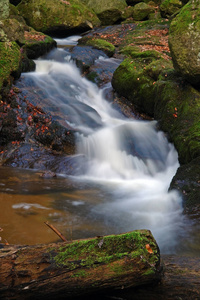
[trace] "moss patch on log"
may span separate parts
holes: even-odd
[[[157,267],[159,264],[159,250],[155,241],[151,237],[149,230],[139,230],[141,231],[136,231],[119,235],[114,235],[96,238],[95,239],[83,240],[77,241],[60,248],[59,253],[53,258],[58,266],[66,267],[70,270],[74,270],[80,267],[88,269],[98,267],[102,265],[109,265],[110,271],[113,275],[114,272],[116,276],[120,276],[120,274],[124,273],[124,269],[131,270],[133,262],[135,263],[142,260],[144,264],[148,266],[144,271],[143,275],[155,274],[157,271]],[[120,260],[125,258],[126,263],[121,264]],[[146,245],[149,245],[151,252],[148,251]]]

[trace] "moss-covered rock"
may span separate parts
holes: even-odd
[[[153,116],[154,112],[155,96],[156,91],[154,87],[156,81],[160,77],[164,76],[167,68],[173,68],[170,62],[163,59],[160,54],[156,51],[152,50],[146,51],[141,51],[134,47],[127,47],[122,50],[122,53],[131,56],[124,60],[116,70],[114,73],[112,81],[113,88],[121,95],[129,99],[134,105],[138,107],[140,111],[145,112],[152,116]]]
[[[0,20],[4,20],[4,19],[8,18],[9,14],[9,0],[1,0],[0,3]]]
[[[149,14],[153,12],[154,11],[153,7],[143,2],[141,2],[139,3],[134,6],[132,15],[134,20],[138,21],[142,21],[143,20],[148,19]]]
[[[65,35],[68,33],[76,31],[85,31],[90,29],[94,26],[100,25],[100,22],[95,13],[84,5],[78,0],[71,0],[67,1],[61,0],[23,0],[17,7],[29,26],[33,27],[35,30],[44,32],[49,33],[57,33],[61,34],[62,31]]]
[[[19,44],[22,44],[24,41],[24,25],[17,21],[17,20],[13,18],[11,19],[7,19],[1,22],[0,25],[0,30],[3,30],[6,36],[7,40],[11,41],[15,41]],[[1,36],[0,39],[1,41]]]
[[[165,0],[161,3],[160,8],[161,16],[165,18],[166,16],[167,18],[178,12],[183,5],[182,1],[178,0]]]
[[[156,102],[154,115],[156,119],[160,121],[161,128],[165,131],[168,132],[171,139],[175,145],[179,155],[179,159],[182,164],[188,163],[193,159],[200,156],[200,123],[199,119],[200,111],[200,93],[189,84],[177,80],[177,77],[172,77],[171,79],[164,81],[158,81],[155,86],[156,88]]]
[[[169,43],[170,48],[172,56],[174,67],[183,76],[191,83],[196,85],[200,83],[200,46],[200,2],[195,0],[190,0],[182,9],[180,13],[173,19],[170,26]]]
[[[24,32],[24,39],[23,48],[29,59],[34,59],[39,57],[45,54],[53,48],[56,47],[56,42],[51,37],[40,32],[38,32],[31,28],[29,28],[29,30]]]
[[[101,50],[106,53],[109,57],[113,56],[113,55],[115,52],[115,46],[109,42],[105,40],[101,39],[93,38],[84,38],[80,39],[78,44],[81,45],[86,45],[91,46],[99,50]]]
[[[114,24],[122,18],[122,14],[123,10],[127,7],[125,0],[114,0],[110,1],[104,0],[89,0],[85,1],[86,5],[91,9],[94,10],[97,15],[101,21],[102,25],[110,25]]]
[[[8,41],[4,42],[0,42],[0,96],[6,94],[9,90],[14,78],[18,78],[20,76],[21,68],[21,55],[20,48],[17,44],[16,42],[11,42]]]

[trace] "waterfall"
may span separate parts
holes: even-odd
[[[176,244],[178,232],[183,224],[182,207],[182,200],[176,190],[168,192],[169,184],[179,165],[177,153],[173,145],[168,142],[163,132],[157,130],[155,121],[144,121],[126,118],[123,114],[113,108],[111,103],[106,101],[104,95],[107,86],[103,89],[99,89],[95,84],[82,77],[74,62],[70,61],[70,53],[61,48],[52,51],[47,58],[36,60],[36,71],[24,75],[39,85],[43,93],[51,102],[51,108],[55,113],[62,114],[66,119],[66,123],[76,130],[77,148],[77,154],[84,155],[87,168],[84,174],[74,176],[74,180],[99,185],[102,190],[107,192],[107,199],[91,208],[91,214],[105,223],[108,230],[101,234],[108,234],[110,226],[115,228],[115,233],[138,229],[150,229],[158,242],[159,246],[166,251]]]

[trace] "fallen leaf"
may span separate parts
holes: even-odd
[[[146,243],[146,248],[148,252],[152,254],[153,252],[153,251],[148,243],[147,245]]]

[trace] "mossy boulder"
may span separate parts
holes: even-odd
[[[101,21],[102,25],[110,25],[114,24],[118,21],[122,19],[122,15],[123,11],[127,6],[125,0],[114,0],[110,1],[104,0],[87,0],[85,2],[87,6],[88,7],[93,10],[94,10],[97,15]]]
[[[84,38],[80,39],[78,44],[81,45],[86,45],[91,46],[99,50],[101,50],[106,53],[109,57],[113,56],[115,52],[115,46],[111,43],[105,40],[96,38]]]
[[[56,47],[56,42],[51,37],[40,32],[38,32],[31,28],[29,28],[29,30],[24,32],[24,42],[22,47],[29,59],[34,59],[39,57],[45,54],[51,50],[52,48]]]
[[[178,0],[165,0],[161,3],[160,8],[161,16],[165,18],[168,18],[179,11],[182,7],[183,5],[182,1]]]
[[[18,78],[20,76],[21,72],[21,55],[20,48],[17,44],[16,42],[11,42],[7,41],[5,42],[0,42],[0,97],[8,92],[14,79]]]
[[[17,7],[29,26],[33,27],[35,30],[47,33],[54,33],[66,35],[70,33],[75,31],[79,32],[88,30],[94,28],[92,27],[100,25],[100,21],[93,11],[88,8],[78,0],[71,0],[67,1],[61,0],[23,0]]]
[[[200,20],[200,2],[195,0],[190,0],[181,10],[181,11],[172,21],[170,26],[169,39],[169,44],[173,61],[174,67],[182,76],[192,84],[197,85],[200,83]]]
[[[1,0],[0,3],[0,20],[4,20],[4,19],[8,18],[9,14],[9,0]]]
[[[11,19],[7,19],[0,22],[0,30],[4,32],[4,40],[11,41],[15,41],[19,44],[22,44],[24,41],[24,25],[17,21],[17,20],[13,18]],[[0,35],[0,40],[1,42],[2,38]]]
[[[170,138],[173,142],[178,152],[179,156],[179,160],[181,164],[187,163],[196,158],[200,155],[200,123],[199,119],[200,113],[200,92],[195,89],[189,84],[177,79],[176,75],[171,78],[165,81],[158,81],[155,86],[156,88],[156,100],[154,116],[160,123],[161,128],[169,134]]]
[[[171,68],[172,66],[170,62],[164,60],[158,52],[153,50],[145,51],[141,51],[135,47],[130,46],[123,49],[122,53],[130,56],[124,60],[116,70],[113,75],[112,84],[113,88],[121,95],[129,99],[140,111],[145,112],[152,116],[153,116],[154,112],[155,96],[156,91],[154,87],[155,82],[166,73],[166,68]]]
[[[132,15],[133,19],[137,21],[141,21],[149,18],[147,17],[154,11],[153,7],[143,2],[139,2],[141,3],[136,4],[133,9]]]

